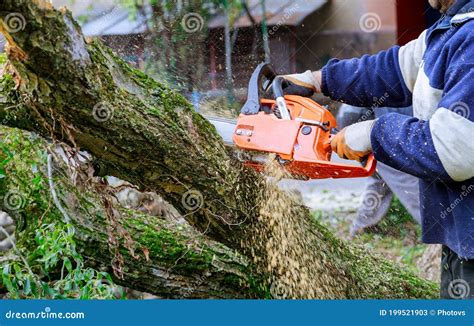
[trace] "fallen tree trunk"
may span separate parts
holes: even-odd
[[[1,30],[9,42],[7,63],[1,82],[3,99],[0,103],[0,118],[8,125],[36,131],[46,136],[87,150],[93,155],[100,173],[116,176],[148,190],[156,191],[181,212],[190,224],[216,241],[238,251],[252,261],[273,292],[283,297],[302,298],[425,298],[437,296],[436,286],[420,279],[382,259],[337,239],[324,227],[315,221],[307,209],[256,173],[244,168],[228,156],[222,142],[212,125],[194,111],[183,97],[128,66],[98,41],[85,41],[78,26],[66,10],[56,11],[46,1],[4,0],[0,5],[1,18],[12,12],[22,15],[25,23],[22,29],[12,33],[5,18],[1,20]]]
[[[0,161],[8,161],[4,168],[5,177],[0,179],[0,210],[6,211],[17,220],[22,232],[16,247],[25,250],[34,245],[35,231],[43,225],[67,220],[76,230],[76,241],[87,264],[97,270],[110,272],[117,284],[167,298],[244,298],[265,296],[265,288],[254,273],[248,261],[223,245],[207,239],[186,224],[178,223],[162,217],[153,217],[120,207],[107,186],[78,169],[67,166],[63,160],[55,154],[54,146],[31,134],[14,129],[0,127]],[[48,152],[57,159],[48,161]],[[52,195],[52,190],[58,199],[57,203]]]

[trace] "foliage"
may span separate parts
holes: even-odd
[[[0,208],[4,202],[4,196],[8,193],[13,193],[18,201],[14,203],[17,207],[3,208],[16,220],[17,230],[17,239],[21,242],[5,256],[0,256],[0,266],[2,273],[0,289],[7,290],[9,298],[43,298],[47,299],[70,298],[114,298],[114,292],[116,288],[113,284],[109,275],[89,268],[85,268],[83,259],[77,250],[74,238],[75,232],[72,226],[54,222],[62,218],[55,218],[56,210],[50,208],[52,204],[49,195],[49,189],[40,170],[40,166],[44,166],[46,157],[43,148],[39,146],[41,139],[18,130],[10,132],[0,126],[0,200]],[[30,234],[35,234],[34,239],[25,239],[21,236],[27,233],[23,231],[26,218],[32,222],[29,228],[33,230]],[[47,212],[44,216],[40,212]]]
[[[27,256],[21,259],[9,260],[3,264],[1,282],[3,287],[8,290],[8,297],[15,299],[38,298],[51,299],[64,299],[68,298],[87,299],[111,299],[116,297],[115,293],[116,289],[109,274],[102,272],[98,272],[91,268],[85,268],[83,260],[76,248],[74,237],[74,228],[69,225],[50,224],[43,226],[36,231],[35,240],[36,247],[31,251],[27,251]],[[18,248],[16,248],[17,254],[22,255]]]
[[[12,158],[13,155],[12,154],[8,149],[7,147],[0,143],[0,180],[1,179],[6,177],[6,174],[5,167]],[[1,155],[2,153],[5,155]]]

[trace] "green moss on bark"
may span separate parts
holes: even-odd
[[[115,277],[115,281],[126,286],[135,286],[144,291],[165,296],[178,296],[195,297],[198,293],[183,293],[188,279],[193,280],[195,284],[190,283],[189,287],[202,287],[200,295],[210,297],[257,298],[265,295],[265,284],[243,257],[222,245],[205,238],[186,225],[179,225],[162,218],[146,216],[135,211],[116,207],[120,215],[120,222],[134,241],[133,248],[137,254],[133,256],[125,243],[120,241],[120,251],[124,259],[124,279]],[[16,129],[0,127],[1,144],[0,161],[5,163],[2,167],[7,175],[0,179],[0,198],[13,194],[20,199],[21,207],[4,207],[4,200],[0,205],[0,209],[5,210],[18,221],[18,247],[28,249],[35,245],[33,236],[38,227],[44,224],[63,222],[64,217],[53,202],[49,188],[46,169],[48,144],[40,138]],[[76,229],[77,241],[80,246],[80,250],[89,265],[112,273],[111,267],[113,256],[108,245],[109,233],[107,229],[108,221],[97,190],[83,184],[73,185],[62,163],[56,162],[54,181],[56,190]],[[176,289],[172,292],[157,284],[164,281],[153,275],[153,270],[163,270],[181,283],[184,289]],[[212,288],[206,288],[205,282],[213,284]],[[146,284],[142,279],[151,279]]]

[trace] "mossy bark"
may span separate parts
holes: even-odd
[[[8,60],[1,82],[0,120],[9,125],[31,130],[84,149],[91,153],[101,174],[113,175],[140,186],[144,189],[156,191],[180,211],[189,223],[210,238],[238,251],[256,264],[261,275],[270,274],[268,281],[287,291],[286,274],[293,278],[288,297],[349,298],[431,298],[437,295],[436,286],[417,277],[362,249],[353,247],[337,239],[324,227],[312,219],[309,211],[266,182],[262,176],[243,167],[229,157],[220,138],[212,125],[194,111],[183,97],[128,66],[99,42],[84,40],[79,27],[66,10],[55,11],[44,1],[3,0],[0,6],[0,18],[11,12],[22,13],[26,22],[24,29],[15,33],[9,33],[3,20],[1,29],[9,41]],[[285,224],[292,236],[291,241],[274,241],[283,235],[276,233],[269,209],[284,216],[278,230]],[[182,198],[191,190],[203,200],[196,210],[189,211]],[[288,270],[296,260],[303,260],[305,266]],[[276,204],[281,201],[292,203],[282,211]],[[276,259],[271,255],[274,249],[285,254]],[[97,117],[98,108],[106,114]],[[305,268],[305,277],[297,274]]]
[[[7,161],[4,167],[6,177],[0,178],[0,210],[8,212],[18,223],[17,246],[20,250],[26,250],[34,245],[35,230],[44,224],[65,222],[65,216],[56,205],[52,197],[49,182],[47,156],[50,152],[57,157],[50,166],[52,173],[53,187],[59,199],[60,204],[76,230],[76,243],[87,264],[99,270],[109,272],[117,284],[167,298],[255,298],[267,296],[265,284],[254,272],[246,259],[234,251],[201,235],[186,224],[180,224],[164,217],[149,216],[135,211],[122,208],[110,193],[111,189],[102,183],[99,178],[92,178],[77,169],[73,171],[78,174],[73,179],[71,170],[55,152],[55,146],[47,143],[41,138],[20,130],[0,126],[0,161]],[[112,208],[115,218],[110,216]]]

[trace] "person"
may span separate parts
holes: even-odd
[[[441,280],[441,298],[474,298],[474,113],[474,0],[429,0],[430,4],[444,14],[440,20],[414,40],[402,47],[396,46],[372,56],[366,55],[356,59],[344,60],[332,59],[319,71],[284,76],[287,95],[304,91],[320,92],[329,97],[355,106],[370,107],[374,99],[384,98],[384,105],[392,107],[405,107],[413,104],[414,117],[393,113],[386,114],[372,121],[363,121],[344,128],[331,141],[332,148],[339,156],[361,161],[372,151],[377,161],[420,178],[420,198],[422,222],[422,240],[426,243],[443,244]]]
[[[421,220],[419,196],[419,182],[418,178],[403,172],[397,170],[389,166],[379,162],[377,166],[377,171],[366,179],[366,186],[361,198],[361,204],[354,219],[350,228],[349,235],[351,239],[358,234],[362,233],[364,229],[377,224],[385,217],[392,203],[393,196],[396,195],[415,221],[421,224]],[[339,109],[336,117],[338,128],[343,128],[355,123],[380,117],[391,112],[398,112],[409,116],[413,116],[413,112],[412,107],[400,108],[377,107],[367,108],[357,107],[346,104],[342,104]]]

